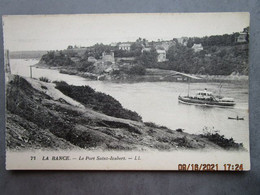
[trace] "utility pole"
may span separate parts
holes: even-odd
[[[32,78],[32,66],[30,66],[30,78]]]

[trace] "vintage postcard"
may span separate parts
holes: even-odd
[[[250,19],[249,13],[241,12],[232,13],[173,13],[129,14],[92,14],[70,15],[8,15],[3,17],[5,60],[6,116],[6,169],[11,170],[167,170],[192,171],[239,171],[250,170],[249,125],[248,101],[249,87],[249,66],[248,57],[249,53]]]

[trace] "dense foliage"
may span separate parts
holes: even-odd
[[[92,71],[94,67],[93,64],[95,63],[91,62],[88,62],[87,59],[82,59],[76,64],[76,68],[78,71],[85,72],[90,72]]]
[[[128,73],[132,75],[145,75],[146,74],[146,70],[145,67],[144,67],[140,65],[136,65],[134,66],[133,66],[129,69]]]
[[[149,52],[147,51],[143,51],[143,52],[138,59],[138,64],[139,64],[147,68],[152,68],[157,66],[157,59],[158,53],[157,53],[155,48],[152,48]]]
[[[236,143],[233,139],[233,138],[228,139],[223,136],[225,135],[221,135],[217,133],[208,133],[210,132],[206,133],[200,136],[210,139],[209,140],[223,148],[228,149],[238,149],[243,148],[243,144],[241,143]]]
[[[91,56],[97,59],[101,59],[103,51],[104,52],[109,52],[115,49],[115,47],[109,45],[105,45],[101,43],[102,44],[96,44],[93,46],[88,48],[85,53],[84,56],[84,58],[87,58]]]
[[[186,73],[195,74],[223,75],[229,75],[232,73],[248,74],[248,44],[229,46],[213,46],[205,47],[201,52],[196,52],[191,48],[185,46],[183,45],[177,44],[169,48],[167,55],[168,62],[158,63],[153,67],[178,71]]]
[[[143,120],[141,118],[137,113],[123,108],[121,104],[115,99],[109,95],[99,92],[95,92],[95,90],[88,86],[78,86],[68,85],[67,83],[62,81],[63,82],[55,82],[56,84],[56,88],[66,95],[85,105],[86,106],[91,108],[96,111],[99,111],[107,115],[112,116],[119,118],[129,119],[132,120],[139,121]]]
[[[51,51],[46,54],[42,56],[41,61],[42,62],[43,62],[49,65],[54,66],[64,66],[75,65],[75,64],[71,59],[70,57],[66,55],[61,51],[57,52]]]
[[[83,72],[91,72],[91,71],[93,68],[93,62],[88,62],[87,58],[83,58],[79,56],[78,56],[76,52],[71,50],[68,50],[64,52],[63,51],[59,51],[57,52],[51,51],[46,54],[42,56],[41,61],[42,62],[48,65],[53,66],[65,67],[69,67],[76,70]],[[72,58],[75,57],[79,59],[77,62],[75,62],[70,58]],[[65,53],[67,54],[64,54]]]

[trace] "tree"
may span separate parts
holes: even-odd
[[[139,64],[147,68],[152,68],[153,66],[153,68],[157,66],[157,59],[158,53],[157,53],[155,48],[152,48],[151,51],[143,51],[143,52],[139,58],[138,61]]]
[[[129,71],[129,74],[136,75],[145,75],[146,74],[146,70],[145,67],[144,67],[140,65],[134,65],[136,66],[132,66]]]

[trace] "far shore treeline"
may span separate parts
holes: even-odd
[[[186,37],[181,40],[173,38],[172,40],[165,41],[161,40],[148,42],[145,38],[140,38],[133,42],[127,42],[131,47],[127,50],[121,49],[117,46],[121,43],[107,45],[103,44],[96,44],[90,47],[79,47],[70,45],[68,48],[60,51],[50,51],[41,58],[40,63],[55,67],[61,67],[67,69],[83,72],[87,72],[101,75],[101,74],[109,72],[104,72],[105,69],[99,68],[105,65],[97,62],[98,60],[102,60],[102,54],[113,52],[113,57],[115,58],[115,62],[109,63],[105,62],[106,69],[111,66],[109,74],[114,75],[126,74],[129,75],[146,75],[146,68],[153,68],[178,71],[183,73],[207,75],[229,75],[233,74],[240,75],[248,75],[249,26],[240,33],[227,34],[202,37],[203,38],[195,37]],[[166,56],[166,60],[162,61],[158,61],[158,50],[165,50]],[[239,37],[243,32],[245,40],[241,42],[237,41]],[[198,51],[194,50],[194,45],[198,45],[203,48]],[[88,60],[91,58],[97,61],[94,61]],[[164,48],[166,44],[167,49]]]

